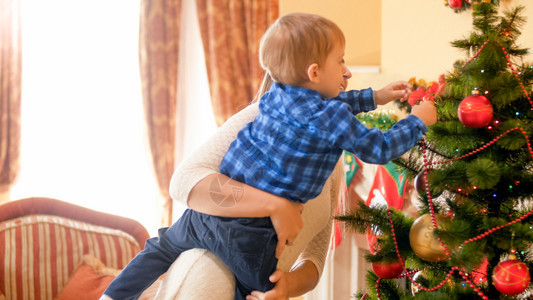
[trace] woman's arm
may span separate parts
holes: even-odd
[[[312,290],[318,282],[319,277],[318,272],[314,264],[309,261],[303,261],[296,266],[289,272],[284,272],[279,269],[268,278],[276,285],[273,289],[266,292],[254,291],[245,299],[249,300],[270,300],[287,299],[290,297],[295,297],[300,296]]]
[[[207,214],[225,217],[267,217],[279,210],[290,202],[285,199],[263,191],[253,187],[231,179],[225,175],[218,173],[208,175],[202,179],[191,189],[188,199],[188,206],[192,209]]]
[[[287,274],[288,278],[288,283],[290,287],[288,295],[290,297],[294,297],[302,295],[314,289],[317,284],[319,280],[319,273],[316,266],[310,261],[305,260],[301,262],[297,265]]]
[[[310,251],[304,251],[300,257],[299,262],[288,272],[284,272],[278,268],[270,277],[271,282],[275,283],[275,287],[271,290],[266,292],[254,291],[245,299],[250,300],[274,300],[300,296],[314,289],[318,283],[322,272],[329,245],[329,239],[331,231],[330,222],[327,229],[326,228],[310,243],[306,249],[313,249]]]
[[[328,179],[329,183],[329,193],[325,195],[330,204],[329,209],[329,218],[326,225],[316,234],[299,256],[295,265],[297,266],[303,263],[308,263],[314,266],[317,273],[317,283],[320,278],[323,271],[331,241],[333,228],[333,219],[337,212],[337,206],[339,197],[343,197],[342,192],[346,190],[344,167],[344,165],[341,158],[337,164],[334,170]]]

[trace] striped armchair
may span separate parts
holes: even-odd
[[[144,246],[145,241],[149,236],[145,228],[135,220],[96,211],[51,198],[28,198],[0,204],[0,300],[37,299],[43,300],[52,299],[71,299],[73,294],[67,295],[67,291],[81,293],[85,288],[94,294],[87,292],[87,299],[91,299],[103,290],[118,273]],[[84,299],[83,294],[78,294],[75,299]]]

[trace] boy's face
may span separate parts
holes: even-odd
[[[345,65],[344,60],[344,45],[336,45],[327,57],[325,63],[320,67],[319,72],[320,80],[315,89],[322,94],[325,98],[332,98],[338,96],[340,90],[346,90],[346,85],[347,79],[351,77],[351,74]]]

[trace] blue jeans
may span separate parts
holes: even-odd
[[[168,228],[160,228],[158,237],[147,240],[144,250],[139,253],[113,281],[104,293],[116,300],[122,300],[137,299],[145,289],[149,287],[159,276],[167,271],[170,266],[182,252],[195,248],[207,249],[215,254],[228,266],[235,276],[236,282],[235,299],[245,299],[253,290],[266,291],[271,289],[275,286],[267,278],[276,270],[277,262],[275,255],[275,249],[278,241],[275,231],[269,218],[224,218],[204,214],[188,209],[178,221]]]

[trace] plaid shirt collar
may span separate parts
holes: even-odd
[[[265,95],[264,99],[261,99],[262,104],[266,107],[267,106],[272,109],[279,110],[285,114],[301,120],[306,119],[322,109],[324,100],[326,100],[318,91],[310,89],[281,84],[274,82],[268,94]]]

